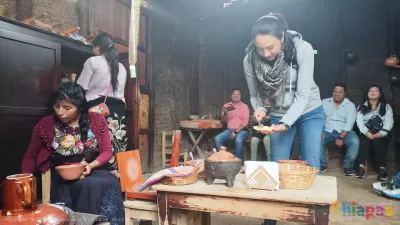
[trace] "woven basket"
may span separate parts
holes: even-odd
[[[303,165],[295,164],[291,164],[281,163],[283,164],[279,164],[279,182],[280,180],[279,188],[284,189],[294,189],[301,190],[310,188],[314,181],[317,174],[319,170],[317,168]]]
[[[199,173],[194,173],[193,175],[182,177],[167,177],[163,178],[161,182],[166,185],[187,185],[191,184],[196,183],[199,177]]]

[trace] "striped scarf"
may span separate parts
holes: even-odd
[[[283,47],[281,51],[277,56],[275,61],[273,65],[269,63],[261,56],[257,52],[254,42],[252,40],[246,49],[246,54],[248,54],[249,59],[252,64],[253,70],[257,78],[259,84],[258,99],[260,105],[266,107],[268,105],[274,103],[270,101],[276,101],[283,102],[285,94],[285,86],[288,76],[290,72],[290,67],[285,61]]]

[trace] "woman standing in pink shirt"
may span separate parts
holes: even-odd
[[[127,146],[127,141],[125,119],[125,100],[124,96],[127,77],[127,73],[125,68],[119,61],[119,55],[114,46],[114,42],[111,36],[105,33],[101,33],[95,37],[92,42],[94,55],[85,62],[84,67],[77,81],[78,84],[81,85],[86,92],[86,98],[88,102],[88,107],[90,108],[104,102],[104,101],[107,96],[106,103],[110,111],[110,115],[107,117],[108,127],[110,132],[113,151],[113,155],[116,153],[125,151]],[[106,167],[111,171],[118,176],[116,172],[117,166],[113,156],[112,159],[107,163]]]
[[[223,132],[216,136],[215,140],[217,149],[219,149],[226,141],[230,139],[235,141],[235,154],[237,158],[242,159],[242,153],[243,143],[249,135],[247,129],[249,118],[249,110],[248,106],[241,101],[241,92],[237,89],[232,89],[231,102],[224,104],[222,112],[222,122],[227,124],[227,129]]]

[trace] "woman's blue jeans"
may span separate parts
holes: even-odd
[[[298,131],[301,153],[301,159],[307,161],[309,166],[320,168],[320,147],[323,129],[325,121],[325,115],[322,106],[321,106],[301,116],[297,120],[288,131],[284,132],[276,133],[271,135],[271,161],[285,160],[289,160],[290,158],[291,147],[295,136],[296,130]],[[271,116],[271,120],[272,124],[278,124],[282,117]]]
[[[285,132],[276,133],[271,135],[271,161],[285,160],[289,160],[292,145],[297,129],[299,138],[302,160],[308,161],[308,165],[320,169],[320,148],[323,128],[325,123],[325,115],[322,106],[321,106],[299,117],[296,122],[292,125],[290,129]],[[271,124],[278,124],[282,117],[271,116]],[[276,224],[276,221],[272,220],[264,220],[264,224]]]

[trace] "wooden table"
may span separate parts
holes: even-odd
[[[177,186],[171,186],[160,184],[153,185],[152,188],[157,190],[158,213],[160,225],[172,225],[172,217],[178,217],[182,219],[177,221],[177,225],[188,224],[187,218],[189,213],[200,212],[199,218],[195,224],[210,224],[210,218],[209,213],[212,212],[251,217],[257,218],[322,225],[329,225],[329,218],[330,206],[337,201],[337,182],[335,177],[323,176],[317,176],[311,188],[306,190],[300,190],[280,189],[276,191],[272,191],[248,189],[244,181],[244,174],[240,173],[236,178],[234,188],[227,188],[223,180],[216,180],[213,185],[207,185],[204,180],[200,180],[196,183],[191,185]]]
[[[196,149],[198,153],[199,157],[204,158],[204,156],[203,152],[199,146],[200,141],[202,140],[204,136],[207,136],[207,139],[209,143],[209,147],[213,145],[212,144],[214,140],[214,135],[212,135],[210,134],[218,130],[223,129],[221,128],[210,128],[204,129],[198,128],[184,127],[180,126],[180,129],[185,130],[188,132],[193,144],[192,149],[191,147],[190,152],[193,152],[195,148]],[[193,133],[195,132],[199,133],[198,137],[196,140]]]

